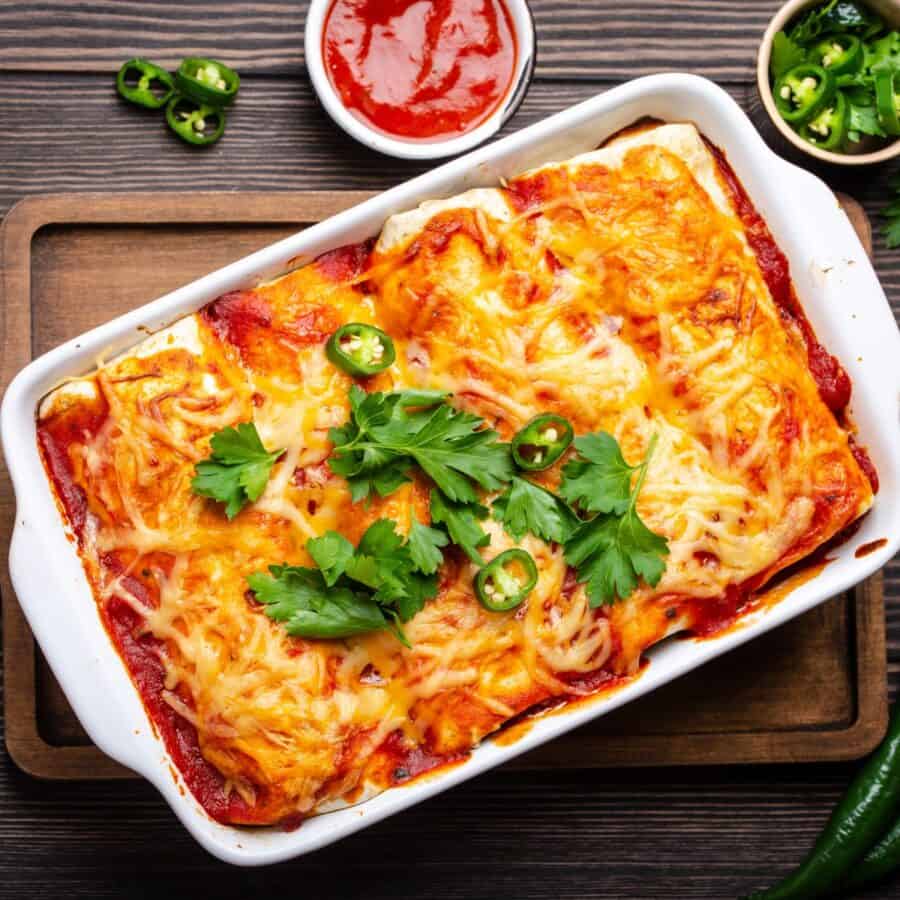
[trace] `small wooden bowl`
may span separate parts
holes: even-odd
[[[757,66],[757,85],[763,106],[775,126],[788,142],[806,154],[833,164],[845,166],[858,166],[882,162],[900,155],[900,138],[871,152],[837,153],[821,149],[804,140],[782,119],[775,105],[769,75],[769,65],[772,45],[775,35],[784,28],[786,24],[804,10],[821,4],[824,0],[788,0],[773,17],[764,35],[758,51]],[[865,4],[880,15],[894,28],[900,28],[900,0],[865,0]]]

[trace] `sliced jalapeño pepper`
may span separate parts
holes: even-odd
[[[175,96],[166,108],[166,119],[169,126],[182,140],[194,145],[209,145],[215,143],[221,136],[225,129],[226,119],[224,111],[198,103],[187,97]]]
[[[564,417],[552,414],[541,414],[534,418],[514,436],[511,446],[512,455],[515,462],[520,469],[528,471],[539,471],[547,468],[557,461],[573,441],[573,427]]]
[[[232,104],[240,85],[240,78],[236,72],[219,61],[203,58],[188,57],[182,62],[175,76],[175,82],[180,92],[200,104],[219,108]]]
[[[900,135],[900,116],[898,116],[898,104],[900,104],[900,97],[896,92],[896,69],[885,67],[874,70],[876,105],[879,124],[888,135],[895,136]]]
[[[846,34],[828,36],[813,47],[813,58],[824,68],[836,76],[840,74],[853,74],[861,69],[864,57],[863,43],[856,36]]]
[[[135,58],[124,63],[117,74],[116,83],[118,92],[125,100],[150,109],[160,109],[169,101],[175,90],[173,78],[168,71],[145,59]]]
[[[847,135],[848,123],[849,105],[843,93],[838,91],[828,106],[800,128],[800,135],[807,141],[823,150],[834,151],[842,146]]]
[[[387,369],[395,360],[395,350],[393,342],[387,334],[374,326],[362,323],[350,323],[341,327],[331,336],[326,345],[326,355],[334,365],[353,376],[370,376]]]
[[[510,611],[520,605],[536,585],[538,577],[537,567],[533,558],[528,552],[518,548],[513,548],[503,552],[478,571],[475,581],[475,590],[477,598],[486,609],[496,612]]]
[[[835,83],[834,75],[821,66],[810,64],[801,64],[789,70],[775,84],[775,101],[778,111],[784,120],[795,127],[810,121],[824,108],[834,93]]]

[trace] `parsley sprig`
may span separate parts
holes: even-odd
[[[247,583],[269,617],[284,624],[288,634],[310,638],[342,638],[390,628],[405,645],[410,646],[400,624],[410,620],[437,591],[437,560],[447,540],[442,533],[415,521],[407,541],[395,531],[395,522],[379,518],[368,528],[356,548],[341,533],[330,531],[307,542],[306,548],[318,568],[281,565],[269,566],[269,574],[258,572],[247,575]]]
[[[331,429],[330,436],[335,448],[329,464],[333,472],[346,478],[354,503],[373,495],[387,496],[410,479],[410,474],[415,466],[436,485],[431,494],[431,520],[445,528],[450,540],[459,546],[476,564],[484,564],[479,549],[490,541],[479,522],[488,512],[479,502],[479,489],[494,491],[503,487],[514,476],[508,445],[500,442],[497,432],[487,427],[483,419],[451,407],[446,392],[421,390],[368,394],[355,385],[349,391],[350,417],[342,427]]]
[[[211,456],[196,464],[191,486],[195,494],[224,503],[226,514],[229,520],[233,519],[247,503],[258,499],[266,487],[273,465],[283,451],[279,450],[272,452],[266,451],[254,423],[246,422],[233,427],[227,427],[211,436]]]
[[[637,466],[628,465],[615,438],[606,432],[599,432],[580,437],[573,443],[579,455],[564,466],[560,494],[565,500],[589,513],[610,513],[621,516],[627,509],[632,499],[631,483],[633,474],[638,469],[646,470],[646,460]]]
[[[349,391],[350,418],[343,426],[331,429],[329,436],[335,447],[329,462],[331,470],[347,479],[354,502],[368,497],[373,492],[386,497],[409,479],[409,472],[414,464],[428,475],[450,501],[462,503],[477,503],[476,485],[491,492],[500,488],[513,476],[507,444],[500,443],[498,433],[486,427],[483,419],[456,409],[447,403],[448,393],[439,391],[408,391],[368,394],[354,384]]]
[[[893,193],[892,201],[883,209],[881,214],[885,221],[881,231],[885,239],[886,245],[890,250],[900,246],[900,171],[888,179],[888,184]]]
[[[480,525],[480,520],[487,518],[488,512],[486,507],[478,503],[455,503],[445,497],[441,491],[435,489],[431,491],[430,504],[430,511],[433,523],[444,525],[451,541],[462,549],[475,565],[484,565],[484,560],[478,549],[490,543],[490,538]]]
[[[579,525],[579,519],[565,501],[551,492],[525,478],[516,476],[504,493],[497,497],[492,504],[493,517],[502,523],[506,531],[516,540],[520,540],[529,532],[546,541],[564,543]]]
[[[584,511],[599,513],[579,525],[564,542],[565,561],[576,568],[579,581],[585,583],[591,607],[612,604],[629,596],[637,588],[640,578],[653,587],[657,585],[665,569],[665,557],[669,551],[665,538],[649,529],[638,515],[636,505],[657,440],[655,435],[651,440],[644,458],[638,466],[629,466],[622,456],[618,445],[610,435],[601,433],[581,438],[574,443],[582,458],[571,461],[564,469],[561,494],[577,502]],[[638,475],[632,488],[630,479],[635,471]]]

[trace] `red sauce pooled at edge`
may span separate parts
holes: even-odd
[[[511,18],[501,0],[334,0],[325,20],[322,44],[323,59],[330,80],[345,107],[362,120],[388,134],[414,139],[436,139],[461,135],[478,126],[493,113],[508,93],[516,67],[517,49]]]
[[[100,607],[101,618],[125,663],[153,724],[192,793],[211,818],[223,822],[235,821],[254,822],[254,811],[236,793],[226,791],[224,777],[202,756],[197,730],[163,699],[165,672],[160,653],[161,644],[155,637],[142,631],[143,619],[122,600],[115,596]],[[80,547],[87,520],[87,501],[82,490],[74,481],[68,449],[73,442],[87,440],[102,427],[108,411],[104,402],[100,408],[83,410],[80,415],[56,417],[38,425],[38,439],[46,465]],[[124,568],[114,554],[104,554],[99,561],[104,570],[118,576],[123,576],[127,589],[147,606],[155,606],[157,602],[139,579],[124,574]]]
[[[849,403],[851,394],[851,381],[838,360],[820,344],[793,291],[787,259],[774,241],[765,222],[760,216],[722,151],[707,141],[707,147],[713,155],[732,196],[736,210],[744,225],[748,243],[756,255],[759,266],[773,299],[784,317],[793,321],[801,332],[807,349],[808,365],[824,402],[835,414],[841,414]]]

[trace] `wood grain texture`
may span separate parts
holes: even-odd
[[[880,739],[886,723],[883,606],[879,580],[861,587],[854,600],[832,602],[644,699],[530,754],[518,763],[522,767],[579,767],[852,759],[864,755]],[[19,204],[0,227],[0,277],[11,318],[0,342],[17,361],[24,345],[36,356],[93,327],[365,198],[360,192],[332,191],[295,193],[65,194],[30,198]],[[131,774],[92,748],[31,638],[24,620],[8,589],[4,591],[4,656],[6,676],[6,745],[18,765],[30,774],[51,778],[127,777]],[[855,221],[867,248],[872,248],[867,219],[859,204],[845,196],[842,201]],[[0,503],[6,513],[1,529],[8,535],[13,504],[6,483],[0,486]],[[768,660],[764,672],[753,669],[758,657]]]
[[[61,191],[136,190],[169,191],[226,190],[384,189],[429,169],[429,165],[390,159],[359,145],[336,128],[319,106],[306,79],[243,77],[241,98],[230,115],[227,134],[215,147],[197,152],[170,134],[158,116],[127,105],[118,99],[109,79],[98,76],[14,73],[2,76],[0,95],[0,131],[7,149],[0,167],[0,216],[23,195]],[[603,82],[536,82],[503,133],[514,131],[610,88]],[[833,187],[859,199],[877,227],[877,212],[886,204],[885,179],[891,166],[849,172],[825,166],[813,169]],[[900,311],[900,254],[885,250],[882,240],[875,240],[875,264],[894,308]],[[734,98],[750,109],[754,120],[774,142],[777,132],[766,124],[753,84],[725,84]],[[801,158],[782,141],[778,150],[796,162]]]
[[[109,72],[131,56],[142,55],[174,68],[184,55],[217,56],[243,72],[298,75],[304,67],[302,33],[307,3],[290,0],[248,3],[237,0],[221,0],[211,16],[209,4],[165,0],[151,4],[137,0],[95,0],[88,2],[57,0],[29,3],[6,0],[0,4],[0,70]],[[748,80],[752,75],[756,49],[767,22],[781,4],[776,0],[753,0],[712,3],[701,0],[679,0],[671,5],[651,0],[624,0],[610,4],[577,0],[531,0],[538,38],[538,77],[620,79],[665,70],[695,71],[720,80]],[[27,18],[28,29],[19,30]]]
[[[325,898],[574,898],[578,900],[731,899],[784,873],[810,845],[855,766],[847,764],[578,772],[492,773],[315,855],[267,870],[238,871],[215,862],[195,846],[153,790],[143,783],[54,785],[29,779],[0,751],[0,898],[104,900],[110,898],[293,896],[302,892]],[[383,189],[422,170],[362,150],[336,131],[315,104],[301,66],[303,3],[292,0],[0,0],[0,214],[22,196],[53,190],[216,190]],[[779,0],[674,0],[534,0],[540,57],[538,76],[511,130],[647,71],[671,69],[704,73],[721,80],[780,151],[758,109],[751,75],[757,40]],[[134,51],[170,62],[187,51],[212,53],[237,62],[246,84],[223,141],[208,153],[192,153],[169,137],[159,122],[119,103],[110,89],[112,71]],[[821,169],[828,183],[862,200],[872,220],[887,200],[884,167],[852,173]],[[889,683],[894,696],[900,682],[900,566],[895,561],[886,571]],[[900,251],[887,252],[876,234],[876,267],[895,310],[900,312]],[[900,884],[869,891],[867,897],[900,898]]]

